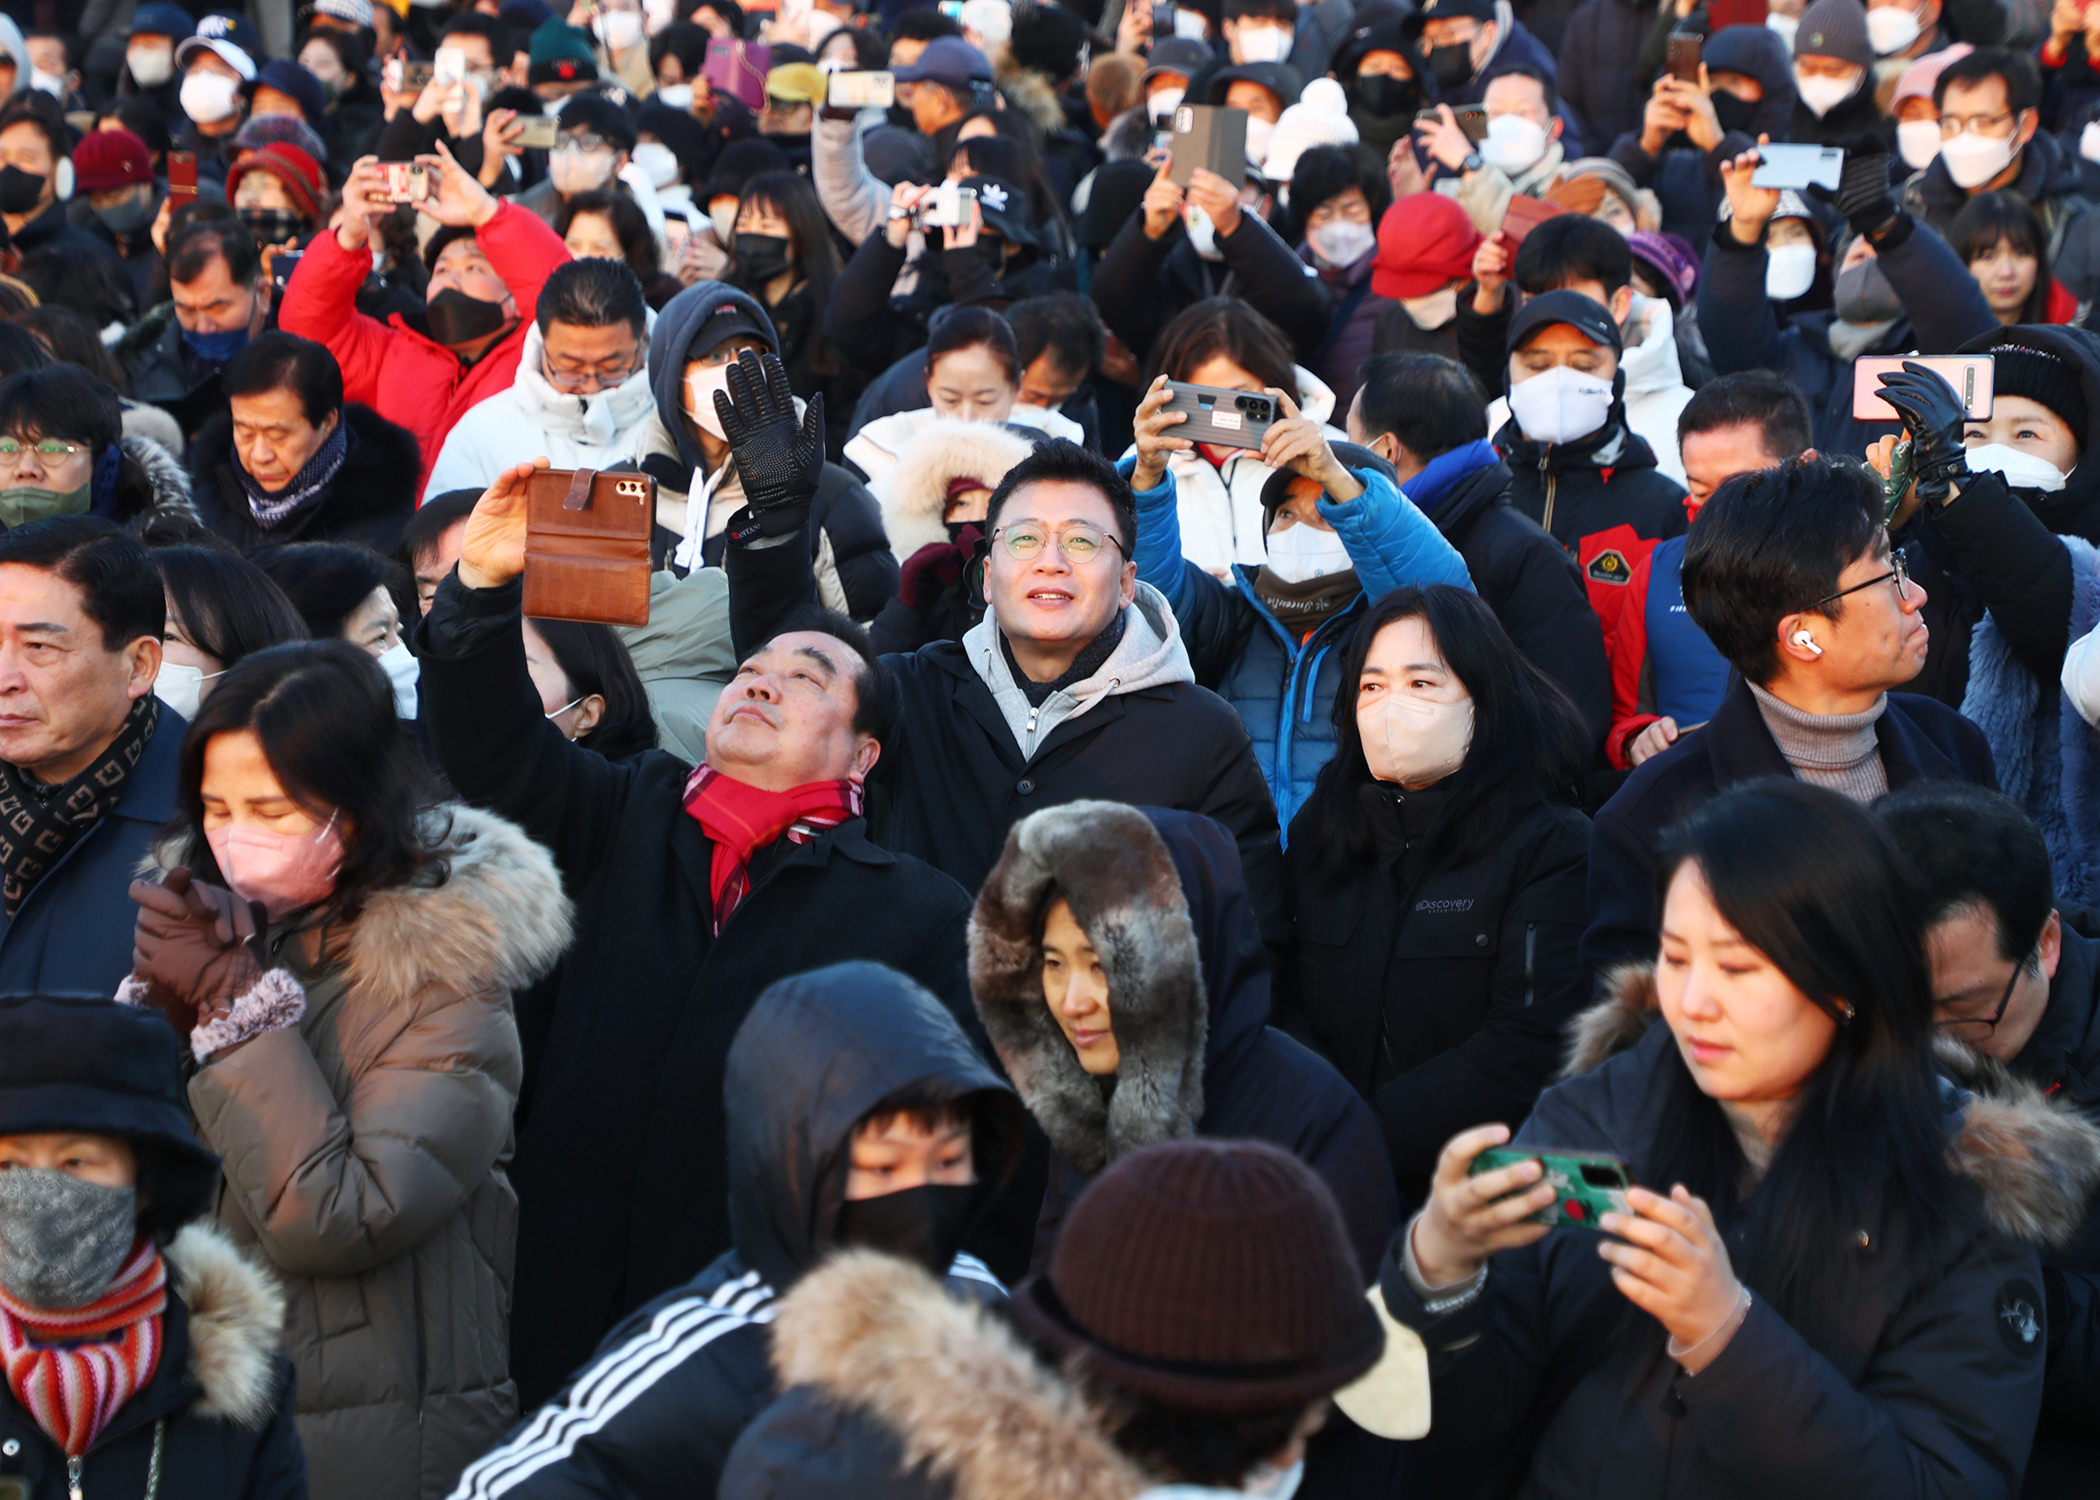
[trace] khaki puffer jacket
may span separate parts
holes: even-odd
[[[506,1338],[518,1209],[506,1172],[523,1061],[510,995],[549,971],[571,937],[571,909],[550,856],[508,821],[454,805],[430,816],[431,838],[445,849],[450,870],[441,883],[404,886],[373,896],[353,925],[325,932],[320,963],[309,964],[295,924],[266,934],[276,961],[306,988],[307,1011],[297,1025],[264,1033],[199,1068],[188,1088],[200,1135],[225,1163],[219,1225],[275,1267],[289,1296],[284,1343],[297,1368],[297,1422],[308,1459],[312,1500],[441,1500],[468,1462],[497,1441],[516,1417]]]

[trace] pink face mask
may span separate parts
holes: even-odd
[[[266,829],[232,824],[207,832],[207,841],[231,890],[243,900],[261,902],[272,921],[293,910],[318,903],[332,893],[345,854],[340,835],[335,831],[336,818],[333,814],[326,825],[306,835],[289,835]]]

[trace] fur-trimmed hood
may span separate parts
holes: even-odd
[[[195,515],[190,479],[178,458],[161,443],[143,435],[125,433],[120,440],[120,450],[129,467],[134,467],[143,483],[147,503],[139,509]],[[120,495],[124,487],[120,476]]]
[[[991,48],[996,86],[1011,106],[1027,116],[1047,135],[1054,135],[1068,125],[1068,118],[1054,86],[1044,75],[1020,67],[1013,57],[1009,46],[1001,44]]]
[[[2084,1223],[2088,1203],[2100,1179],[2100,1129],[2069,1103],[2052,1098],[1996,1061],[1944,1037],[1935,1046],[1937,1069],[1962,1091],[1959,1122],[1950,1142],[1951,1165],[1980,1189],[1992,1226],[2010,1239],[2061,1247],[2076,1237]],[[1586,1074],[1637,1043],[1660,1018],[1654,972],[1650,965],[1626,965],[1609,972],[1604,981],[1605,997],[1578,1016],[1569,1028],[1570,1048],[1563,1078]]]
[[[923,1466],[959,1500],[1132,1500],[1151,1483],[1109,1440],[1097,1415],[1071,1386],[1033,1356],[1014,1332],[980,1306],[951,1296],[926,1272],[899,1259],[866,1250],[842,1254],[804,1279],[780,1301],[772,1327],[772,1361],[782,1386],[812,1386],[836,1405],[867,1415],[897,1438],[906,1470]]]
[[[265,1426],[277,1404],[275,1362],[285,1319],[286,1299],[274,1281],[215,1227],[198,1221],[182,1229],[164,1253],[175,1288],[188,1313],[189,1372],[202,1391],[191,1410],[196,1417],[228,1421],[254,1430]]]
[[[904,446],[891,479],[880,495],[883,523],[892,551],[902,562],[925,546],[949,541],[944,520],[949,483],[959,478],[972,477],[994,490],[1009,471],[1032,451],[1033,443],[1003,424],[944,419],[920,427]]]

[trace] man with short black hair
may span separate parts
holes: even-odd
[[[407,571],[415,583],[420,615],[428,614],[439,586],[456,566],[464,543],[465,525],[483,491],[469,488],[433,495],[417,508],[402,529],[396,559]]]
[[[1892,691],[1916,677],[1926,656],[1925,595],[1889,547],[1879,480],[1863,466],[1810,456],[1737,477],[1716,490],[1689,537],[1682,567],[1684,601],[1691,616],[1737,673],[1709,723],[1637,768],[1595,819],[1590,856],[1590,926],[1583,938],[1583,958],[1599,976],[1619,962],[1652,960],[1657,940],[1656,851],[1663,829],[1722,788],[1759,777],[1793,775],[1864,802],[1915,782],[1949,777],[1995,787],[1995,772],[1982,730],[1937,700]]]
[[[1541,198],[1561,180],[1564,164],[1571,157],[1562,135],[1570,128],[1562,115],[1550,67],[1516,63],[1495,68],[1482,89],[1479,104],[1486,114],[1488,135],[1477,143],[1458,126],[1450,95],[1436,109],[1437,120],[1422,120],[1416,127],[1417,142],[1442,169],[1434,189],[1458,200],[1482,234],[1496,234],[1514,196]],[[1569,138],[1579,157],[1579,134]]]
[[[0,993],[112,996],[129,971],[136,910],[126,893],[160,828],[177,816],[178,755],[187,723],[153,695],[166,619],[164,588],[145,548],[106,520],[78,515],[46,518],[0,533]]]
[[[1988,47],[1954,60],[1939,73],[1932,96],[1941,116],[1940,154],[1904,188],[1903,205],[1943,236],[1950,236],[1954,220],[1969,201],[1984,193],[2008,191],[2028,202],[2042,222],[2050,263],[2055,262],[2067,225],[2091,207],[2081,182],[2078,158],[2040,127],[2041,78],[2030,52]]]
[[[196,455],[196,440],[203,429],[229,410],[221,376],[233,359],[266,326],[270,299],[258,248],[246,226],[230,219],[197,219],[168,239],[166,257],[174,313],[157,338],[134,352],[126,363],[127,389],[132,398],[163,408],[176,418]]]

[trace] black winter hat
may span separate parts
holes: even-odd
[[[702,194],[694,193],[695,201],[703,205],[716,197],[732,194],[740,198],[750,179],[766,172],[791,170],[791,164],[784,151],[771,140],[761,136],[751,136],[727,143],[717,157]]]
[[[1018,0],[1011,8],[1010,54],[1020,68],[1046,77],[1055,84],[1073,77],[1086,53],[1088,38],[1087,24],[1070,10],[1057,3],[1038,3],[1034,0]]]
[[[1157,174],[1143,159],[1108,162],[1093,173],[1086,205],[1073,225],[1075,241],[1085,249],[1102,249],[1112,243],[1124,225],[1142,204],[1143,197]]]
[[[1243,64],[1223,69],[1211,75],[1208,82],[1209,102],[1215,106],[1223,106],[1232,83],[1239,81],[1251,82],[1275,95],[1286,108],[1297,102],[1303,90],[1303,81],[1297,70],[1288,63],[1261,62]]]
[[[2071,429],[2082,449],[2087,436],[2089,415],[2083,389],[2083,371],[2054,353],[2013,344],[1999,344],[1987,351],[1994,357],[1994,396],[2016,396],[2033,400],[2061,418]]]

